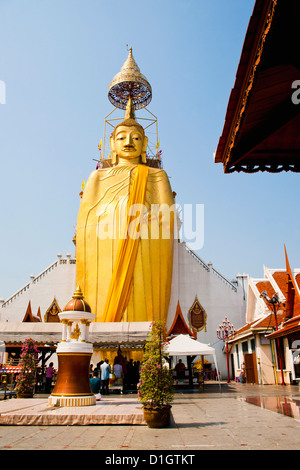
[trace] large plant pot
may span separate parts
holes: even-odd
[[[171,409],[171,405],[165,405],[161,407],[153,407],[145,405],[144,405],[143,409],[144,413],[144,418],[149,428],[163,428],[168,427],[170,423]]]

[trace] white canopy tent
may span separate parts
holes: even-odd
[[[213,357],[217,372],[217,376],[220,384],[220,376],[218,368],[215,349],[206,344],[200,342],[191,338],[190,336],[186,335],[180,334],[169,341],[166,347],[166,351],[168,352],[169,356],[201,356],[212,355]]]

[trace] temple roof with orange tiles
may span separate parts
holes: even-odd
[[[288,259],[286,250],[285,248],[286,269],[272,269],[264,267],[264,278],[260,279],[249,278],[248,286],[247,309],[246,318],[247,324],[240,328],[231,339],[231,342],[242,336],[247,336],[251,334],[255,331],[264,331],[269,339],[290,334],[300,330],[300,270],[295,268],[292,272]],[[276,313],[276,319],[274,313],[267,301],[260,295],[265,291],[268,297],[271,298],[277,293],[280,301]],[[276,321],[278,329],[276,331]]]

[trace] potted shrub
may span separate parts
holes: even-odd
[[[36,379],[36,372],[38,361],[38,350],[35,345],[35,341],[31,338],[27,338],[24,343],[22,347],[19,365],[20,371],[16,379],[16,383],[15,390],[18,398],[29,398],[33,396]]]
[[[146,342],[144,357],[140,373],[140,380],[138,386],[138,399],[143,405],[145,421],[149,427],[165,427],[169,425],[170,419],[171,402],[172,402],[174,393],[173,388],[173,376],[166,364],[165,358],[167,358],[166,345],[166,328],[164,323],[156,321],[151,326],[149,337]]]

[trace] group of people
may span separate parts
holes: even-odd
[[[100,361],[95,368],[91,364],[90,369],[90,380],[92,392],[101,399],[101,395],[109,395],[109,383],[113,375],[115,381],[122,379],[123,387],[130,389],[135,389],[139,380],[140,362],[131,360],[127,361],[120,353],[115,358],[112,367],[107,359]],[[49,394],[51,393],[53,377],[56,371],[53,366],[53,362],[50,362],[45,372],[45,392]]]
[[[36,373],[35,393],[43,393],[50,394],[52,390],[53,386],[55,382],[57,371],[54,367],[54,363],[50,362],[47,366],[43,367],[38,367]],[[16,379],[18,374],[16,374],[14,378],[14,388],[16,384]]]
[[[95,368],[91,365],[90,368],[90,380],[92,392],[100,399],[102,395],[109,395],[109,384],[112,377],[117,382],[122,378],[123,388],[131,389],[135,389],[139,380],[140,366],[140,362],[131,360],[127,361],[123,356],[118,354],[114,360],[113,366],[110,365],[108,359],[99,362]]]

